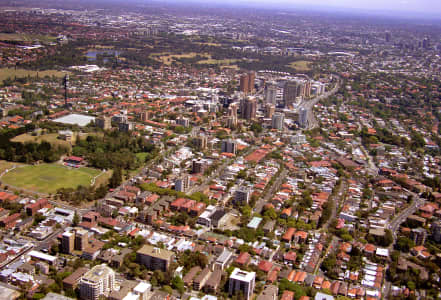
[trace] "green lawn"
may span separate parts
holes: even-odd
[[[5,80],[9,78],[14,79],[14,77],[21,78],[28,77],[26,76],[35,77],[37,76],[37,73],[40,78],[42,78],[46,76],[55,76],[60,78],[66,75],[67,73],[61,71],[53,70],[38,71],[22,69],[8,68],[0,68],[0,83]]]
[[[299,61],[295,61],[290,63],[288,66],[296,70],[297,71],[307,71],[311,70],[311,66],[312,62],[308,61],[305,61],[301,60]]]
[[[22,189],[35,191],[42,193],[55,193],[60,188],[75,188],[80,185],[89,186],[93,177],[97,176],[100,172],[99,170],[88,168],[71,169],[61,165],[55,164],[42,164],[33,166],[30,165],[18,168],[11,171],[4,175],[0,180],[2,183],[14,186]]]
[[[138,159],[143,163],[144,163],[146,158],[149,153],[147,152],[139,152],[141,153],[137,153],[135,154]]]

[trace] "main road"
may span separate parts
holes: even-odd
[[[253,213],[261,213],[264,206],[270,199],[274,194],[280,187],[282,184],[288,173],[288,169],[283,169],[279,176],[277,178],[264,196],[259,198],[259,200],[257,201],[253,210]],[[275,176],[278,174],[274,175]]]
[[[311,129],[315,128],[318,124],[318,123],[313,113],[313,108],[318,102],[331,96],[335,94],[339,90],[340,86],[340,79],[337,75],[333,75],[337,77],[337,82],[334,88],[331,90],[310,100],[305,100],[300,103],[298,107],[298,109],[299,109],[303,108],[307,110],[307,125],[305,129]]]
[[[413,199],[411,203],[407,208],[402,211],[389,223],[388,228],[392,232],[394,240],[394,244],[396,239],[397,235],[396,233],[400,225],[406,220],[408,216],[414,214],[419,207],[424,204],[425,200],[421,198],[416,194],[414,193],[410,193],[413,197]]]

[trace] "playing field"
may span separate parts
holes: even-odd
[[[10,185],[18,188],[47,194],[56,192],[60,188],[75,188],[80,185],[86,186],[90,186],[92,178],[100,174],[100,170],[89,168],[72,169],[58,164],[41,164],[33,166],[29,165],[17,168],[5,174],[0,180],[4,184]]]
[[[0,174],[2,174],[5,170],[10,169],[15,166],[17,166],[21,165],[20,163],[10,162],[2,160],[0,160]]]
[[[162,63],[166,65],[171,65],[172,63],[177,61],[177,59],[188,58],[193,58],[197,56],[198,55],[205,58],[209,58],[211,56],[206,53],[197,53],[193,52],[181,54],[173,54],[165,52],[163,53],[155,53],[150,55],[151,58],[161,62]]]
[[[55,76],[60,78],[64,76],[67,73],[55,70],[36,71],[23,69],[7,68],[0,68],[0,83],[4,80],[9,78],[14,79],[15,77],[19,78],[28,77],[26,76],[35,77],[37,76],[37,73],[40,78],[47,76]]]
[[[311,68],[311,62],[307,61],[295,61],[291,63],[290,62],[289,67],[290,67],[298,71],[309,71]]]

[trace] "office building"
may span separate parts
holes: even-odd
[[[184,118],[183,117],[176,119],[176,124],[180,126],[187,127],[189,127],[190,123],[189,119],[188,118]]]
[[[249,79],[248,74],[242,74],[240,77],[240,91],[246,94],[249,90]]]
[[[88,244],[89,240],[88,235],[88,231],[81,228],[77,228],[73,231],[75,232],[75,237],[74,250],[80,251],[84,251]]]
[[[237,118],[238,116],[237,112],[238,110],[238,104],[236,103],[231,103],[228,108],[228,116]]]
[[[268,118],[272,118],[273,115],[275,111],[275,105],[268,103],[265,106],[265,117]]]
[[[190,185],[190,177],[186,175],[183,175],[175,180],[175,190],[179,192],[185,192],[189,189]]]
[[[194,140],[194,144],[198,150],[205,150],[207,148],[207,144],[208,140],[206,136],[202,135],[203,136],[196,137]]]
[[[308,123],[307,113],[308,113],[307,109],[303,108],[300,108],[299,113],[299,119],[298,124],[299,122],[300,127],[305,128],[307,127]]]
[[[254,92],[255,88],[254,89],[255,77],[255,73],[253,72],[248,72],[250,73],[242,74],[240,77],[240,91],[244,93],[244,94],[248,94]]]
[[[106,130],[111,129],[111,118],[109,117],[104,116],[95,119],[95,123],[97,127]]]
[[[284,106],[287,107],[293,106],[297,101],[297,98],[300,97],[301,92],[300,90],[301,88],[299,82],[295,81],[289,81],[285,83],[283,90],[283,96]]]
[[[241,117],[247,120],[253,120],[256,118],[257,106],[257,102],[255,98],[251,98],[249,97],[241,101]]]
[[[141,112],[140,117],[141,121],[144,122],[145,122],[151,119],[153,114],[152,111],[143,111],[145,112]]]
[[[170,264],[174,257],[174,253],[165,249],[162,249],[147,245],[144,245],[141,249],[137,251],[136,255],[137,257],[137,261],[145,266],[150,270],[156,270],[167,271]]]
[[[250,299],[253,293],[255,285],[255,281],[256,273],[254,272],[247,272],[242,270],[236,267],[231,274],[229,281],[229,295],[231,296],[241,292],[244,296],[246,300]]]
[[[238,205],[245,205],[249,203],[252,191],[251,190],[249,187],[242,187],[244,186],[240,187],[235,191],[233,200],[233,204]]]
[[[235,141],[231,140],[224,140],[223,142],[222,140],[221,151],[223,153],[229,153],[236,154],[237,150],[237,144]]]
[[[427,235],[427,233],[425,229],[420,227],[419,228],[415,228],[411,230],[411,238],[417,246],[420,245],[424,245]]]
[[[133,130],[134,128],[134,123],[130,122],[122,122],[124,123],[120,123],[118,124],[119,130],[119,131],[124,132],[128,132]]]
[[[101,296],[107,297],[115,288],[114,286],[115,280],[115,272],[105,264],[95,266],[90,270],[84,274],[79,283],[80,298],[87,300],[97,300]]]
[[[284,125],[284,114],[282,113],[275,113],[272,117],[272,127],[273,129],[282,130]]]
[[[441,241],[441,221],[437,221],[432,224],[432,237],[435,242],[440,243]]]
[[[277,93],[277,86],[270,84],[272,85],[267,85],[265,88],[265,102],[269,104],[276,105]]]
[[[300,99],[309,98],[311,95],[312,84],[311,81],[307,80],[293,80],[285,83],[283,91],[283,98],[285,107],[287,107],[294,106]]]
[[[226,127],[231,129],[235,129],[237,127],[238,123],[238,121],[236,117],[228,117]]]
[[[302,144],[306,143],[306,136],[302,134],[299,133],[295,135],[290,137],[290,143],[297,144]]]
[[[75,236],[73,232],[67,232],[69,231],[62,233],[61,244],[61,251],[62,253],[71,254],[74,249],[75,237]]]
[[[205,172],[205,171],[208,167],[208,164],[206,160],[193,160],[192,163],[192,174],[197,174],[201,173],[201,174]]]

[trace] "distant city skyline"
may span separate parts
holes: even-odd
[[[441,16],[441,1],[437,0],[390,0],[386,1],[382,0],[301,0],[207,0],[190,0],[190,2],[217,3],[221,4],[236,5],[236,4],[263,6],[271,8],[301,8],[322,10],[331,9],[359,12],[378,12],[386,14],[404,15],[409,16],[415,15],[416,16],[425,15],[434,17]],[[182,1],[174,1],[178,2]]]

